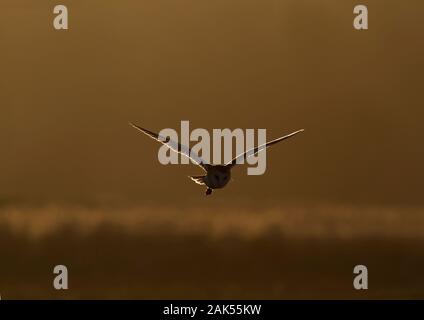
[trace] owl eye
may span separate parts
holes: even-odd
[[[219,175],[214,175],[215,179],[218,180],[219,180]]]

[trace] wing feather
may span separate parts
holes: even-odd
[[[172,150],[185,156],[191,159],[196,165],[200,166],[203,170],[207,171],[206,166],[204,160],[195,154],[191,152],[191,148],[181,144],[167,137],[160,136],[160,135],[150,131],[130,122],[129,124],[136,129],[145,134],[165,145]]]
[[[304,131],[304,129],[301,129],[284,136],[268,142],[264,144],[251,149],[237,156],[225,165],[232,167],[238,163],[243,162],[249,157],[254,155],[277,143],[289,138],[299,133]]]

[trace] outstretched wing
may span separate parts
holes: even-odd
[[[264,150],[272,145],[282,141],[295,135],[305,130],[301,129],[287,135],[268,142],[264,144],[251,149],[237,156],[228,163],[227,162],[226,166],[232,167],[238,163],[239,162],[243,161],[244,162],[247,158],[256,154]]]
[[[164,137],[157,134],[141,127],[130,122],[129,124],[136,129],[156,140],[160,142],[168,147],[172,150],[185,156],[189,158],[196,164],[206,171],[207,171],[205,163],[203,159],[199,157],[195,154],[191,154],[191,150],[190,148],[170,139],[169,137]]]

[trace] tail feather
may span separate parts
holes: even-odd
[[[190,176],[188,177],[196,183],[200,185],[204,185],[205,184],[204,180],[205,176]]]

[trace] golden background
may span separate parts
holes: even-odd
[[[172,1],[61,1],[69,10],[69,30],[59,31],[52,28],[54,1],[3,0],[0,5],[0,148],[0,257],[0,294],[4,298],[422,298],[424,293],[424,216],[423,85],[424,57],[422,1],[365,1],[369,11],[369,30],[359,32],[352,27],[354,1],[236,0],[200,1],[194,0]],[[130,120],[154,131],[169,127],[179,131],[180,120],[189,120],[191,128],[266,128],[269,140],[303,127],[307,131],[267,152],[267,172],[261,176],[246,176],[246,167],[235,169],[231,185],[205,199],[204,190],[185,177],[202,173],[196,166],[162,166],[157,160],[158,144],[127,126]],[[352,288],[354,265],[366,264],[370,274],[370,289],[359,293]],[[69,291],[55,291],[52,285],[55,264],[66,264],[69,270]]]

